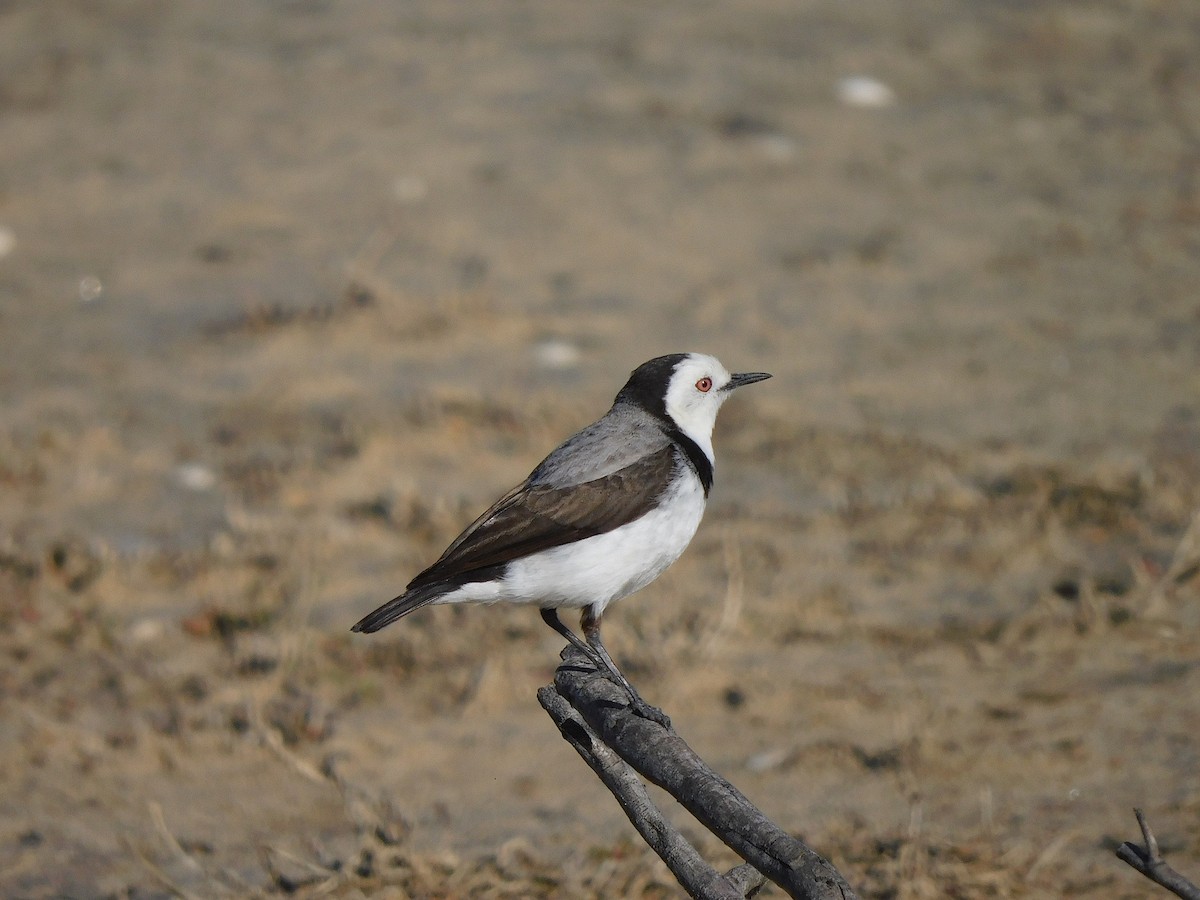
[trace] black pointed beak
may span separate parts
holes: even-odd
[[[773,376],[769,373],[763,373],[743,373],[733,374],[728,383],[723,386],[720,390],[727,391],[731,391],[739,387],[769,379]]]

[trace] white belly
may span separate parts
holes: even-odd
[[[640,518],[613,531],[540,552],[509,564],[503,579],[466,585],[437,599],[437,603],[501,601],[536,604],[543,607],[581,607],[596,604],[600,613],[605,606],[634,592],[653,581],[680,556],[693,537],[703,515],[706,500],[698,478],[684,476],[656,508]]]

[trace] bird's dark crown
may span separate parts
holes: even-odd
[[[631,373],[630,377],[616,397],[615,403],[626,402],[641,408],[663,421],[670,422],[665,403],[667,388],[678,364],[690,355],[685,353],[676,353],[658,357],[641,364]]]

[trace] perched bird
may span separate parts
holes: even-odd
[[[462,533],[435,562],[410,582],[404,593],[364,617],[351,630],[369,633],[429,604],[506,601],[539,605],[543,620],[629,691],[637,711],[663,721],[661,713],[645,704],[614,663],[600,638],[601,619],[607,606],[649,584],[682,554],[701,521],[714,472],[712,433],[719,409],[734,389],[769,378],[767,373],[730,374],[715,357],[697,353],[661,356],[636,367],[604,417],[569,438],[546,457],[523,482],[501,498]],[[559,608],[581,608],[583,640],[558,619]]]

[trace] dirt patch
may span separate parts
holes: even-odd
[[[350,636],[348,626],[397,590],[561,438],[601,414],[633,365],[660,353],[693,348],[777,377],[722,411],[713,502],[694,544],[672,571],[606,617],[607,642],[628,674],[698,750],[778,822],[825,852],[868,897],[1146,897],[1150,887],[1111,855],[1144,806],[1172,863],[1200,878],[1200,598],[1197,581],[1200,144],[1199,14],[1188,4],[841,4],[382,6],[364,2],[178,5],[124,1],[0,4],[0,681],[0,892],[7,896],[675,897],[680,891],[535,704],[557,661],[558,640],[528,609],[428,609],[374,637]],[[838,84],[861,74],[885,83],[884,106],[854,105]]]

